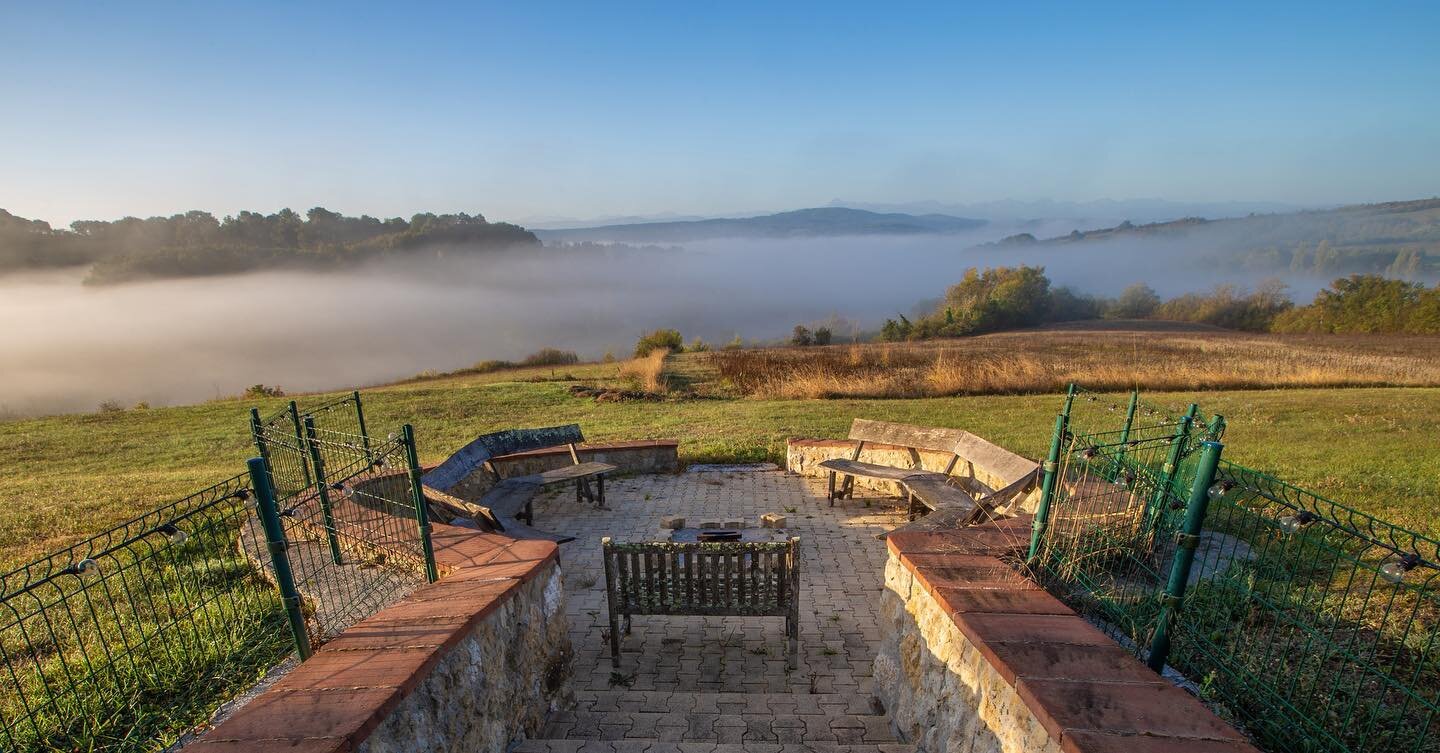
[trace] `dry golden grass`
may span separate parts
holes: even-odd
[[[664,373],[665,360],[670,351],[666,349],[654,349],[646,356],[623,362],[618,369],[620,378],[633,381],[637,388],[649,393],[662,394],[668,391],[668,381]]]
[[[1227,332],[1168,332],[1065,329],[1029,331],[921,343],[871,344],[717,352],[710,355],[719,377],[742,394],[773,399],[844,398],[902,398],[1050,392],[1074,380],[1094,389],[1192,390],[1364,386],[1440,386],[1440,337],[1383,335],[1257,335]]]

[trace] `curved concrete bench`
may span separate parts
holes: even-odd
[[[856,477],[897,483],[909,503],[912,519],[919,517],[920,508],[928,510],[929,527],[943,525],[949,527],[968,525],[986,513],[1009,503],[1032,486],[1038,476],[1039,466],[1002,450],[968,432],[956,429],[924,427],[856,418],[852,423],[849,440],[855,443],[849,458],[830,458],[819,463],[829,474],[829,500],[832,507],[837,499],[853,498]],[[973,491],[957,485],[951,473],[962,458],[975,465],[977,457],[1003,467],[1009,472],[1001,477],[1006,483],[997,489],[977,481],[972,481]],[[859,461],[867,444],[909,451],[911,464],[909,468]],[[922,466],[921,451],[948,456],[942,470],[929,470]],[[990,458],[997,452],[1010,456]]]
[[[575,446],[585,440],[577,424],[531,429],[515,429],[481,435],[422,477],[422,484],[449,499],[436,501],[447,507],[451,500],[462,503],[457,507],[475,518],[483,519],[489,526],[516,539],[542,539],[562,543],[574,540],[571,536],[543,531],[533,527],[533,498],[546,486],[572,482],[576,484],[577,502],[588,502],[604,507],[604,476],[618,469],[615,465],[598,462],[581,463]],[[502,456],[562,446],[569,448],[572,465],[523,476],[502,479],[493,461]],[[481,499],[473,503],[464,502],[449,493],[477,469],[483,469],[492,476],[494,483]]]

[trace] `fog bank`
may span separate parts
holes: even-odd
[[[642,330],[669,326],[718,344],[738,334],[750,340],[783,337],[793,326],[837,315],[869,328],[940,293],[970,266],[1044,263],[1053,281],[1089,292],[1113,294],[1130,282],[1147,281],[1166,296],[1228,280],[1254,284],[1256,276],[1198,268],[1176,261],[1194,256],[1155,246],[1105,249],[1092,246],[973,247],[1005,229],[990,229],[987,234],[693,243],[682,249],[541,250],[480,255],[455,254],[417,266],[388,263],[326,274],[293,272],[157,281],[96,288],[79,285],[82,272],[0,278],[0,417],[95,410],[100,402],[178,404],[237,394],[256,382],[307,391],[377,383],[431,370],[450,370],[491,358],[516,359],[545,345],[578,351],[584,357],[598,357],[608,350],[625,356]]]

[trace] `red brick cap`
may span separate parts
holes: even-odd
[[[502,535],[435,523],[431,531],[440,580],[417,589],[399,603],[356,623],[188,749],[203,753],[293,751],[340,753],[354,750],[436,666],[444,652],[456,645],[518,589],[559,558],[557,544],[547,541],[512,539]]]
[[[1149,670],[1109,637],[999,559],[1025,550],[1029,540],[1029,520],[1020,518],[950,531],[898,531],[887,536],[887,547],[931,597],[950,615],[957,627],[1016,692],[1029,710],[1066,753],[1259,753],[1244,737],[1189,694]]]

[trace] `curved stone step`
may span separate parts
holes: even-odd
[[[726,744],[703,742],[670,742],[637,739],[631,740],[603,741],[558,739],[534,739],[521,741],[511,753],[916,753],[915,745],[898,743],[837,745],[832,743],[798,744],[744,743],[738,744]]]
[[[759,693],[727,692],[608,690],[583,689],[575,691],[575,712],[643,711],[665,713],[770,714],[813,715],[818,714],[881,715],[885,713],[872,696],[841,693]]]
[[[888,716],[870,714],[818,713],[812,714],[747,712],[737,709],[736,713],[633,711],[560,711],[552,713],[537,737],[547,739],[619,740],[632,739],[651,739],[663,742],[759,743],[797,744],[802,743],[855,744],[876,744],[898,742]]]

